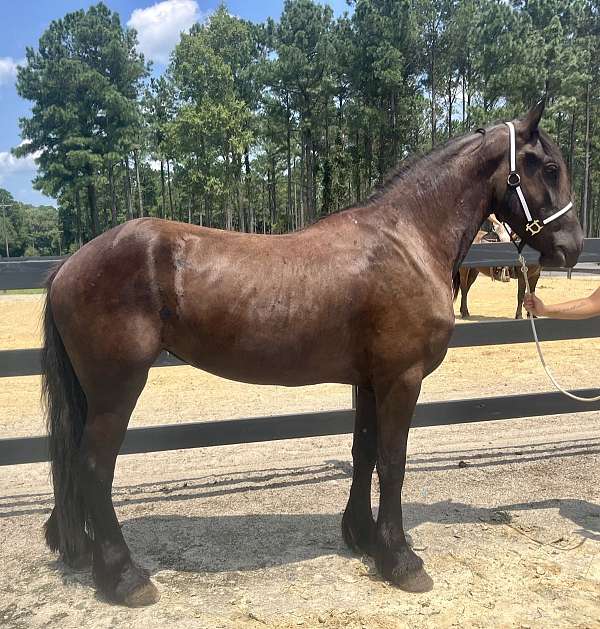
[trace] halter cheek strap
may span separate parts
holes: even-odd
[[[515,190],[522,208],[527,219],[526,230],[533,236],[537,234],[542,230],[544,226],[559,218],[567,212],[574,206],[571,201],[564,207],[545,219],[533,219],[526,200],[520,185],[520,177],[516,170],[516,141],[514,124],[511,122],[505,122],[509,129],[510,143],[510,170],[507,181],[508,185]]]

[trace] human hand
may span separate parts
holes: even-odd
[[[543,316],[545,313],[545,306],[541,299],[533,294],[525,294],[523,304],[529,313],[535,316]]]

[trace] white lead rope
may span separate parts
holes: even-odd
[[[530,315],[529,318],[539,357],[543,367],[547,375],[556,388],[565,395],[572,399],[582,402],[596,402],[600,401],[600,395],[595,397],[587,398],[578,396],[564,389],[556,380],[546,363],[544,358],[538,337],[533,315]],[[528,269],[524,257],[520,253],[519,260],[521,264],[521,270],[523,274],[526,288],[526,294],[531,294],[528,275]]]

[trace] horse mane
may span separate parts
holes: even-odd
[[[458,154],[463,147],[461,141],[471,136],[475,133],[481,133],[484,143],[486,134],[485,129],[478,129],[475,131],[468,131],[448,139],[445,143],[435,146],[426,153],[417,152],[408,156],[403,159],[385,175],[382,181],[378,183],[362,204],[367,205],[378,200],[392,187],[402,180],[417,167],[426,167],[441,156],[452,157]],[[456,150],[459,143],[460,149]]]

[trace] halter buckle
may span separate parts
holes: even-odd
[[[535,219],[527,224],[526,227],[526,231],[527,231],[533,236],[534,236],[540,232],[543,228],[543,226],[538,219]]]
[[[519,186],[520,184],[520,175],[516,172],[512,171],[514,172],[510,172],[507,179],[507,183],[510,187],[515,188]]]

